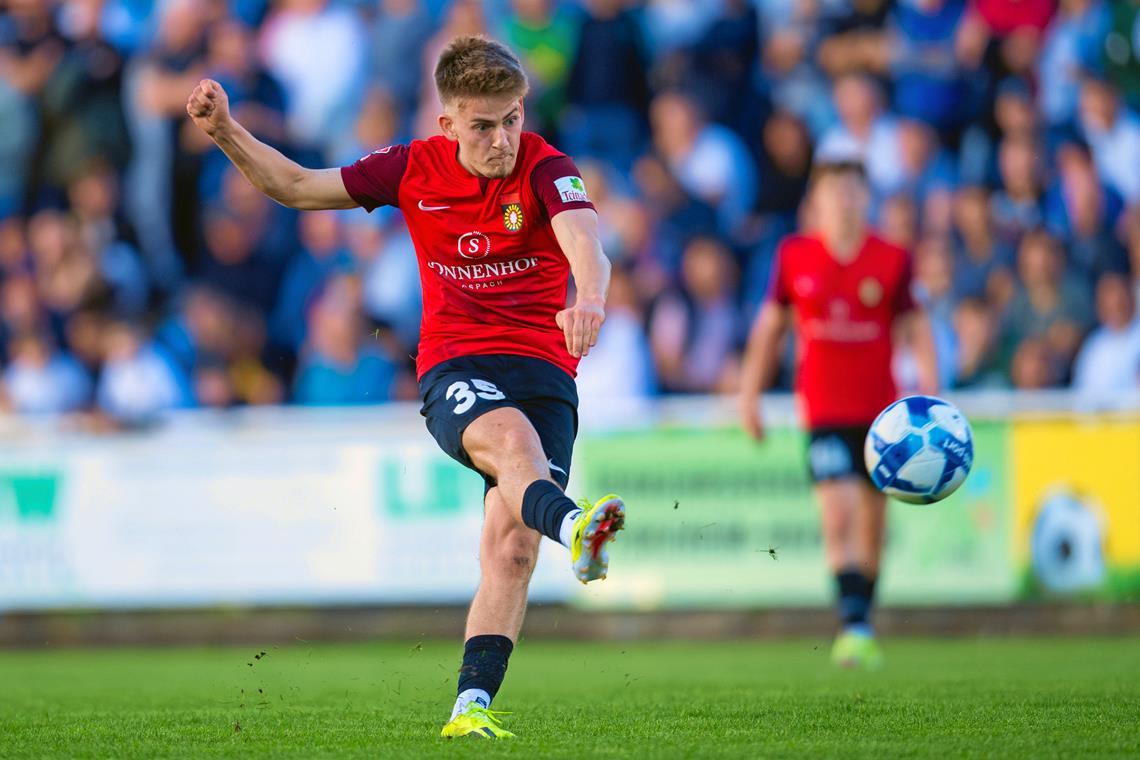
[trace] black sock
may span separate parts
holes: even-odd
[[[560,529],[565,516],[579,507],[553,482],[545,480],[537,480],[528,486],[524,494],[522,508],[522,518],[525,525],[560,543]]]
[[[504,679],[509,657],[513,649],[513,644],[509,638],[499,635],[476,635],[466,641],[462,665],[459,672],[458,687],[458,695],[469,689],[481,689],[494,698]]]
[[[839,616],[844,626],[861,625],[869,624],[874,585],[874,580],[869,578],[857,570],[848,570],[836,574],[838,593]]]

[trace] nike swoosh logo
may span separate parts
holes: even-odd
[[[548,459],[548,464],[551,471],[556,471],[568,476],[568,473],[563,469],[559,467],[554,463],[552,459]]]
[[[449,209],[451,206],[426,206],[423,200],[421,199],[418,204],[418,209],[425,211],[435,211]]]

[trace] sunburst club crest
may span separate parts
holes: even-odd
[[[524,218],[522,209],[520,203],[516,202],[505,203],[502,207],[503,211],[503,222],[505,229],[511,232],[517,232],[524,226]]]

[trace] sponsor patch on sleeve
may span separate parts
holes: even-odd
[[[569,203],[576,202],[590,202],[586,190],[585,186],[581,178],[576,176],[567,176],[555,180],[555,185],[563,202]]]

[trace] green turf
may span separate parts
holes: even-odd
[[[452,700],[458,650],[455,644],[292,645],[247,648],[0,652],[0,757],[350,757],[389,758],[510,754],[519,757],[875,757],[1039,757],[1138,756],[1140,750],[1140,644],[1136,640],[892,641],[887,648],[887,669],[877,674],[840,673],[827,666],[825,641],[721,643],[523,643],[517,650],[496,708],[515,711],[506,724],[520,735],[516,741],[440,740],[438,732]]]

